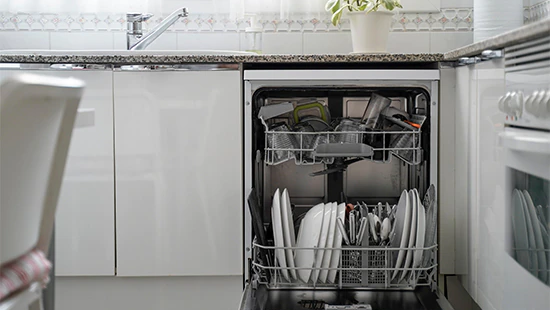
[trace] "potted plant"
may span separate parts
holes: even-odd
[[[350,21],[353,50],[354,53],[383,53],[387,52],[387,43],[393,14],[392,10],[396,8],[403,8],[398,0],[328,0],[325,7],[326,10],[332,13],[332,22],[335,26],[339,23],[343,13],[346,11]]]

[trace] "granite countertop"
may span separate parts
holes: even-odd
[[[55,55],[28,53],[30,54],[1,54],[0,50],[0,63],[61,63],[86,64],[171,64],[194,63],[337,63],[382,62],[436,62],[444,60],[443,54],[350,54],[328,55],[250,55],[246,54],[234,55],[154,55],[154,50],[152,54],[118,55],[113,53],[112,55],[94,55],[92,50],[89,55]]]
[[[456,60],[462,57],[478,55],[483,51],[489,49],[497,49],[522,43],[531,40],[544,37],[550,37],[550,18],[530,24],[521,27],[486,40],[474,43],[448,52],[444,54],[444,59],[449,61]]]

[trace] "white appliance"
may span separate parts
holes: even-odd
[[[506,113],[505,127],[499,138],[503,153],[505,217],[505,246],[507,255],[503,255],[502,266],[503,278],[507,280],[503,284],[503,309],[550,309],[550,210],[550,37],[511,46],[505,50],[505,64],[506,92],[499,100],[499,109]]]
[[[389,309],[449,309],[450,305],[437,292],[437,269],[438,261],[437,246],[423,252],[434,259],[422,270],[417,270],[420,278],[393,279],[392,258],[397,259],[400,247],[394,251],[381,250],[379,255],[359,247],[351,248],[341,247],[341,267],[335,281],[294,279],[285,263],[274,264],[275,257],[280,262],[285,254],[275,246],[259,243],[267,238],[252,234],[258,228],[278,224],[277,217],[271,225],[273,194],[287,188],[296,219],[320,203],[347,202],[354,204],[361,200],[370,207],[380,201],[397,204],[403,190],[417,188],[421,199],[431,189],[437,191],[438,161],[439,69],[428,64],[424,68],[383,70],[355,68],[351,70],[340,69],[310,70],[293,67],[272,69],[260,66],[245,68],[244,75],[244,154],[245,197],[252,197],[242,203],[245,210],[245,283],[246,287],[240,309],[370,309],[366,306],[371,302]],[[369,133],[359,140],[364,131],[343,130],[346,138],[351,138],[355,142],[323,143],[307,146],[308,136],[296,129],[311,113],[302,118],[298,112],[307,105],[322,119],[329,119],[321,130],[313,129],[304,133],[320,137],[327,136],[326,142],[338,137],[328,127],[338,128],[344,120],[361,119],[373,98],[373,93],[391,99],[390,107],[404,111],[422,121],[418,133],[418,141],[404,153],[375,138],[368,142]],[[380,265],[375,266],[368,262],[383,257]],[[396,131],[380,132],[389,139]],[[307,249],[296,246],[293,251],[301,253]],[[315,274],[314,267],[300,267]],[[352,263],[356,254],[362,257]],[[296,140],[287,144],[292,136]],[[372,152],[364,151],[372,146]],[[273,244],[278,244],[275,235]],[[297,230],[300,222],[295,221]]]

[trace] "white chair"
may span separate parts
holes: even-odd
[[[48,77],[36,75],[23,74],[7,78],[0,87],[0,265],[9,262],[35,248],[47,253],[54,224],[54,217],[71,137],[79,103],[84,89],[84,83],[78,79]]]

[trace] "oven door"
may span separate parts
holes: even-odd
[[[550,132],[507,127],[500,135],[500,141],[504,151],[505,187],[505,243],[506,253],[503,258],[502,264],[503,280],[503,307],[507,309],[550,309],[550,213],[549,209],[550,201]]]

